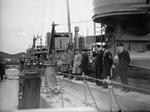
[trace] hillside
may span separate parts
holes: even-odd
[[[24,54],[25,56],[25,52],[23,52],[15,54],[9,54],[4,52],[0,52],[0,58],[2,59],[6,58],[4,59],[9,58],[10,59],[14,58],[18,59],[22,57]]]
[[[17,59],[18,59],[27,53],[23,52],[20,52],[22,53],[13,54],[12,56],[16,58]]]
[[[2,59],[7,58],[11,58],[13,57],[9,54],[4,52],[0,52],[0,58]]]

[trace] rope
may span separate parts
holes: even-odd
[[[19,75],[11,75],[12,76],[18,76],[19,78]],[[11,76],[7,74],[6,74],[4,75],[7,76]]]
[[[40,8],[42,8],[42,10],[40,10],[41,13],[40,13],[40,18],[38,24],[37,24],[37,35],[39,35],[40,34],[40,30],[41,30],[41,24],[40,23],[43,14],[42,12],[44,12],[42,6]],[[45,2],[45,1],[44,1]],[[43,6],[44,6],[44,5]]]
[[[59,72],[58,71],[59,74],[71,76],[81,78],[91,79],[96,81],[105,82],[106,80],[104,78],[104,80],[93,78],[94,77],[84,76],[84,77],[80,75],[76,75],[66,74]],[[150,92],[150,90],[142,88],[136,87],[129,85],[127,85],[114,81],[111,80],[112,83],[118,85],[127,87],[132,88],[138,90],[140,90],[146,92]]]
[[[142,69],[140,68],[145,69],[146,69],[150,70],[150,68],[149,67],[145,67],[139,66],[132,64],[128,64],[131,66],[136,67]]]
[[[146,92],[150,92],[150,90],[142,88],[136,87],[133,86],[120,83],[121,82],[112,81],[112,83],[118,85],[131,88],[134,89]]]
[[[84,21],[79,21],[71,22],[71,24],[81,23],[90,22],[93,20],[82,20]],[[58,25],[67,25],[67,23],[61,23]]]
[[[37,36],[40,35],[40,45],[42,45],[42,36],[44,33],[43,32],[45,19],[44,21],[45,17],[46,9],[46,0],[43,2],[43,5],[41,13],[41,17],[40,21],[43,21],[41,22],[40,22],[38,26],[37,27],[39,26],[37,33]],[[38,40],[37,44],[39,42]],[[40,25],[40,23],[41,23],[41,24]]]
[[[61,89],[65,87],[70,83],[72,83],[67,80],[67,84],[66,82],[62,87],[61,85]]]
[[[150,105],[150,103],[147,103],[143,101],[138,100],[127,96],[122,96],[127,98],[133,100],[137,102],[147,104],[145,105]],[[123,97],[121,96],[120,96],[117,94],[119,97]],[[116,95],[116,97],[117,97],[117,96]]]
[[[67,75],[68,76],[72,76],[76,78],[82,78],[91,79],[97,81],[103,82],[103,80],[94,78],[92,77],[90,77],[86,75],[84,77],[81,75],[76,75],[68,74],[60,72],[58,72],[58,74]]]
[[[19,80],[19,78],[12,78],[6,77],[6,79],[11,80]]]
[[[72,76],[76,78],[79,78],[83,76],[79,75],[74,75],[65,73],[59,72],[58,73],[58,74],[70,76]]]

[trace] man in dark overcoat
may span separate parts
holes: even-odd
[[[95,74],[97,79],[101,79],[102,80],[103,64],[103,53],[104,53],[102,49],[102,46],[100,46],[97,48],[97,52],[95,58]],[[96,85],[100,86],[101,84],[102,86],[102,82],[98,81],[96,81]]]
[[[130,61],[130,56],[127,50],[126,50],[122,47],[124,46],[123,43],[118,43],[117,46],[119,52],[118,53],[119,64],[118,64],[120,76],[122,84],[128,85],[128,81],[127,78],[128,78],[127,74],[128,68]],[[124,86],[123,85],[123,89],[122,90],[126,92],[129,92],[129,88]]]
[[[110,51],[109,52],[106,44],[104,47],[103,45],[104,50],[103,61],[103,79],[107,79],[108,77],[111,78],[111,70],[113,63],[113,59],[112,54]],[[104,88],[107,88],[107,84],[105,82],[103,85]]]
[[[85,49],[83,50],[82,51],[82,60],[81,64],[82,72],[86,73],[85,74],[85,75],[89,75],[88,70],[89,72],[89,57]]]

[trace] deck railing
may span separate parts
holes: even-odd
[[[122,109],[119,103],[118,104],[117,95],[115,93],[113,86],[116,85],[117,85],[129,88],[130,89],[132,89],[145,92],[150,93],[150,90],[142,88],[136,87],[129,85],[122,84],[122,83],[111,80],[110,79],[108,76],[107,79],[103,79],[103,80],[91,77],[88,76],[83,73],[82,75],[76,75],[68,74],[60,72],[58,72],[59,76],[61,75],[65,75],[69,77],[79,78],[83,80],[84,86],[84,94],[85,106],[88,106],[87,97],[87,91],[85,90],[88,90],[90,94],[95,105],[95,109],[96,108],[98,112],[101,112],[102,111],[98,106],[93,94],[90,87],[89,86],[87,82],[88,79],[95,80],[93,81],[98,81],[104,83],[106,83],[108,87],[107,90],[108,88],[109,94],[109,111],[111,112],[113,111],[112,102],[112,97],[113,97],[118,108],[118,112],[121,112],[122,110]],[[150,103],[140,101],[137,100],[135,101],[139,101],[138,102],[143,103],[150,106]],[[132,100],[136,100],[135,99],[134,99],[130,97],[126,97]],[[62,105],[64,102],[64,100],[62,100]],[[61,84],[60,82],[60,86],[62,86]]]

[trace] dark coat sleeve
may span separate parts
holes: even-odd
[[[104,65],[110,67],[112,66],[113,62],[113,58],[111,53],[109,52],[107,52],[104,56]]]
[[[123,52],[118,54],[119,62],[119,68],[127,68],[130,62],[131,61],[130,56],[128,52],[124,50]]]
[[[1,63],[0,64],[0,74],[1,76],[5,74],[5,65]]]

